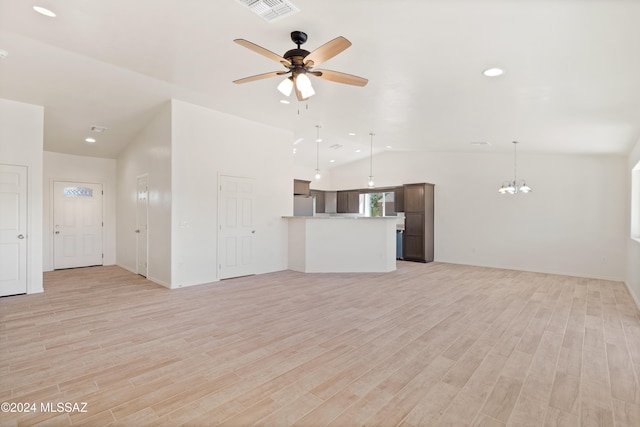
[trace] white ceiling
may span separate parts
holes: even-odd
[[[175,98],[290,130],[303,141],[297,145],[297,163],[315,165],[316,124],[322,125],[321,168],[326,168],[331,157],[339,164],[369,156],[370,132],[375,132],[374,151],[389,150],[512,150],[511,140],[521,140],[519,151],[626,154],[640,136],[640,2],[633,0],[416,0],[392,1],[364,0],[291,0],[301,12],[269,23],[234,0],[0,0],[0,47],[10,54],[0,62],[0,97],[45,106],[45,150],[91,156],[115,157],[167,99]],[[276,90],[280,77],[236,86],[232,80],[266,72],[282,70],[282,66],[232,42],[241,37],[280,54],[295,47],[288,34],[293,30],[304,30],[310,38],[303,47],[310,51],[341,34],[354,45],[320,67],[369,78],[369,84],[362,88],[313,79],[317,94],[306,103],[281,104],[282,95]],[[491,79],[481,75],[484,69],[496,66],[505,69],[505,75]],[[32,11],[35,4],[56,11],[57,17],[49,18]],[[107,126],[107,132],[91,135],[91,125]],[[83,141],[89,135],[99,140],[91,146]],[[471,142],[488,141],[491,146],[471,146]],[[341,143],[340,150],[327,148]]]

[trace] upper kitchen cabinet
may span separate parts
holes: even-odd
[[[405,226],[403,237],[403,258],[408,261],[429,262],[433,261],[434,257],[434,184],[421,183],[419,184],[404,184],[404,204]]]
[[[400,186],[402,187],[398,187],[394,188],[394,207],[396,212],[404,212],[404,187]]]
[[[309,196],[310,194],[310,181],[301,180],[297,179],[294,179],[294,183],[293,192],[294,195],[302,195]]]
[[[348,191],[337,191],[337,213],[359,213],[359,191],[355,190]]]

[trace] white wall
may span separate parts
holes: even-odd
[[[54,181],[70,181],[102,184],[104,194],[103,199],[103,237],[104,265],[112,265],[116,263],[116,159],[110,159],[64,154],[44,151],[44,187],[43,210],[44,214],[43,231],[43,271],[53,271],[53,241],[52,237],[53,225],[53,204],[52,193]]]
[[[171,105],[168,101],[155,117],[117,158],[117,264],[131,271],[136,271],[136,217],[137,177],[148,173],[149,194],[148,237],[149,241],[148,260],[148,279],[168,287],[171,283],[171,144]]]
[[[43,218],[43,135],[44,107],[12,101],[0,98],[0,163],[5,164],[27,166],[28,176],[28,211],[27,236],[28,240],[27,281],[27,293],[34,293],[43,292],[42,260],[43,256],[42,230]]]
[[[292,133],[187,103],[173,100],[172,105],[172,177],[173,205],[172,228],[172,288],[205,283],[218,280],[217,267],[217,191],[219,174],[255,178],[255,246],[256,274],[287,269],[287,223],[280,216],[292,214],[292,184],[293,157],[291,147]]]
[[[513,155],[490,153],[388,152],[374,157],[374,172],[378,187],[417,182],[435,183],[435,261],[620,280],[625,276],[628,233],[627,219],[627,185],[626,162],[623,156],[551,155],[518,154],[518,172],[533,189],[533,193],[511,196],[498,194],[497,190],[503,181],[513,177]],[[360,188],[365,177],[352,171],[367,171],[361,162],[333,169],[331,180],[335,188]]]
[[[630,238],[630,226],[628,229],[629,234],[627,236],[627,268],[625,281],[635,300],[637,305],[640,307],[640,242]],[[639,139],[629,156],[626,178],[630,184],[631,178],[631,170],[640,160],[640,141]],[[627,209],[630,210],[631,202],[631,195],[630,191],[631,187],[629,184],[628,202]]]
[[[315,169],[305,168],[301,167],[297,165],[294,165],[293,170],[293,175],[294,179],[298,179],[303,180],[310,181],[310,189],[321,190],[332,190],[333,188],[331,178],[331,169],[321,170],[321,179],[316,181],[315,176]]]

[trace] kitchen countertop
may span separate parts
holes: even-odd
[[[315,216],[282,216],[282,218],[291,219],[389,219],[398,220],[398,217],[392,216],[367,217],[363,216],[349,216],[347,215],[343,216],[337,215],[329,216],[323,215],[319,215]]]

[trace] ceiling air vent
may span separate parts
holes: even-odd
[[[280,0],[236,0],[237,2],[242,4],[267,21],[271,22],[289,15],[299,12],[299,9],[288,1]]]

